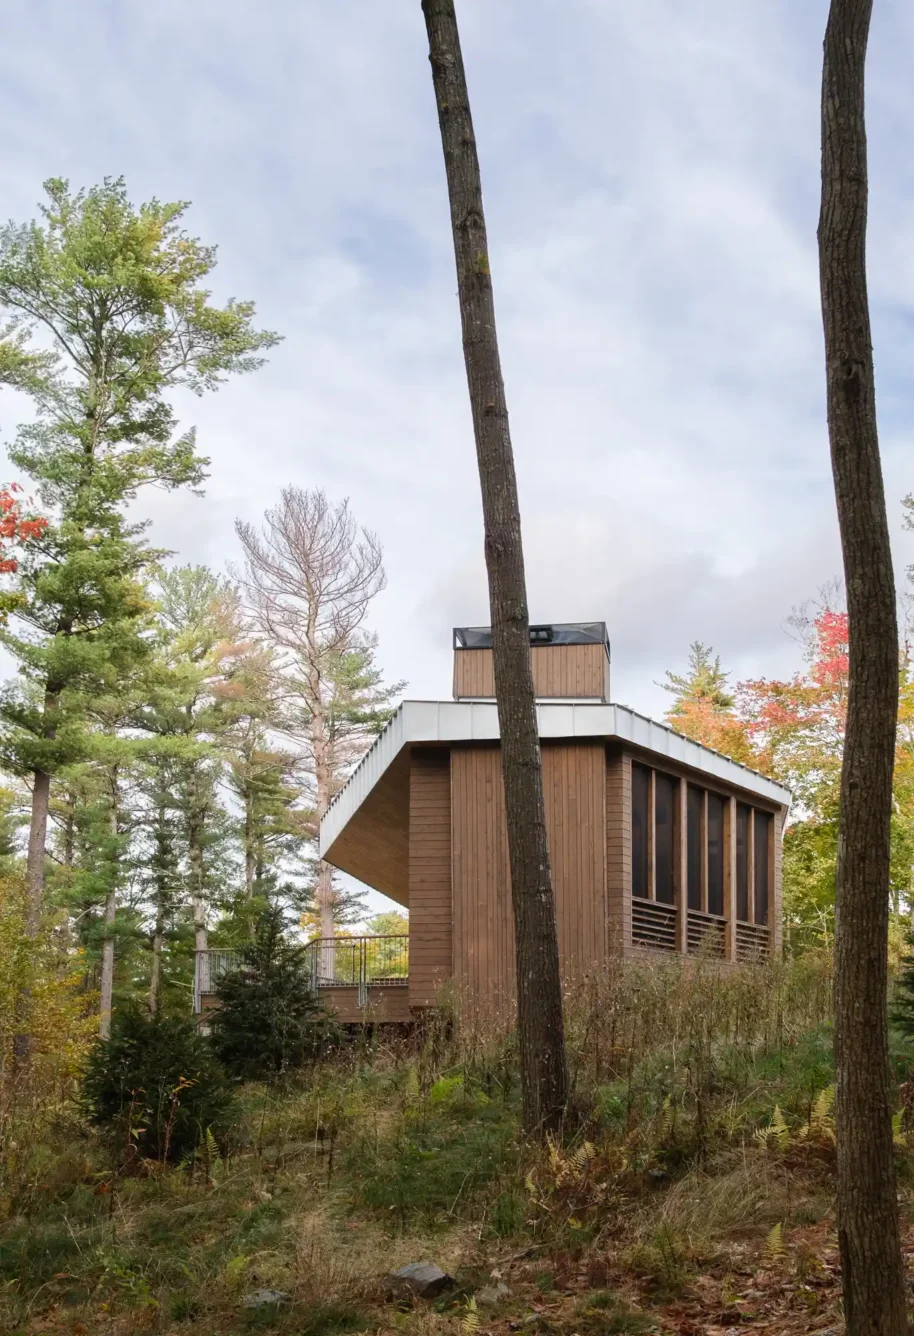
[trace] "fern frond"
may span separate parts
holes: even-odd
[[[786,1255],[786,1249],[783,1237],[783,1227],[779,1221],[771,1229],[766,1239],[765,1248],[765,1259],[769,1264],[778,1262]]]
[[[472,1296],[467,1300],[466,1310],[460,1321],[460,1329],[464,1336],[475,1336],[480,1327],[480,1319],[475,1298]]]

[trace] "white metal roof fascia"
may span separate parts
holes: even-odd
[[[539,703],[537,709],[541,739],[592,738],[618,739],[710,776],[727,785],[738,787],[779,804],[790,804],[791,791],[752,770],[621,705],[592,703]],[[320,826],[320,851],[323,856],[405,746],[415,743],[451,743],[467,741],[497,741],[500,736],[495,702],[452,702],[404,701],[331,804]]]

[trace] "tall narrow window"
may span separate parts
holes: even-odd
[[[737,919],[744,922],[749,920],[749,825],[751,813],[749,808],[741,804],[737,806],[736,826],[736,883]]]
[[[766,812],[754,811],[754,919],[757,924],[768,924],[769,889],[769,835],[771,818]]]
[[[650,894],[649,839],[650,803],[650,771],[641,766],[632,764],[632,893],[634,897],[648,898]]]
[[[700,911],[702,907],[702,824],[704,792],[690,784],[688,788],[687,847],[688,908]]]
[[[654,830],[655,852],[655,897],[657,901],[666,904],[673,904],[675,900],[674,859],[674,820],[676,781],[666,775],[655,772],[654,780],[655,794],[655,825]]]
[[[716,794],[709,792],[707,796],[707,886],[708,892],[707,913],[722,916],[724,908],[724,800]]]

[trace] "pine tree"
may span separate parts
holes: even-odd
[[[335,1037],[335,1027],[312,988],[306,960],[306,948],[286,940],[282,909],[274,905],[263,912],[257,924],[254,941],[242,949],[240,967],[222,977],[217,990],[218,1006],[212,1015],[211,1032],[214,1049],[228,1071],[241,1080],[275,1080],[299,1069],[323,1053]]]
[[[909,930],[907,937],[907,949],[895,980],[892,1013],[892,1020],[906,1037],[914,1039],[914,931]]]
[[[32,777],[32,808],[28,857],[29,933],[36,933],[44,899],[46,835],[52,775],[84,752],[82,722],[73,697],[105,689],[118,679],[145,606],[138,583],[152,555],[142,542],[143,525],[129,522],[125,513],[141,488],[199,486],[207,462],[196,454],[193,430],[180,435],[165,395],[182,385],[198,393],[216,388],[226,376],[259,367],[258,353],[276,342],[276,336],[253,328],[253,304],[233,301],[220,308],[211,303],[203,283],[215,265],[215,252],[181,230],[185,204],[153,201],[134,209],[122,181],[107,179],[99,186],[73,194],[64,180],[48,180],[41,221],[0,229],[0,317],[5,318],[0,378],[31,396],[36,420],[21,427],[9,457],[34,480],[52,522],[23,570],[22,599],[14,613],[23,631],[4,635],[32,690],[8,695],[2,710],[7,723],[6,754],[18,772]],[[49,351],[30,352],[30,341],[37,336],[50,342]]]
[[[171,778],[171,792],[183,846],[185,883],[193,917],[195,949],[202,950],[208,946],[207,913],[212,901],[231,898],[231,820],[220,800],[219,788],[225,777],[227,736],[235,718],[231,674],[239,649],[236,639],[238,600],[232,584],[203,567],[186,566],[160,573],[156,588],[158,617],[162,632],[158,681],[147,708],[138,714],[137,721],[155,740],[149,756],[157,765],[167,761]]]
[[[696,640],[690,647],[687,670],[683,675],[667,670],[661,686],[676,698],[664,717],[674,730],[745,764],[752,765],[756,758],[747,726],[736,709],[736,697],[729,685],[729,674],[722,669],[720,657],[708,646]]]

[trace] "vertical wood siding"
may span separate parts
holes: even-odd
[[[631,758],[615,748],[609,748],[606,754],[606,840],[607,934],[610,952],[619,954],[631,945],[631,887],[632,865],[631,828]]]
[[[531,647],[535,694],[541,698],[568,698],[605,699],[608,693],[608,662],[603,645],[552,645]],[[472,650],[456,649],[454,659],[454,698],[495,698],[493,651],[485,649]]]
[[[410,842],[409,863],[409,905],[410,925],[409,1006],[420,1007],[434,1004],[440,985],[451,976],[453,951],[453,919],[451,885],[451,834],[450,759],[446,749],[427,750],[415,749],[411,757],[409,819]]]
[[[454,979],[461,1004],[480,1007],[489,1004],[500,1010],[510,1008],[515,992],[515,965],[509,867],[500,753],[497,747],[452,748],[451,757],[451,807],[452,875],[454,906]]]
[[[544,799],[555,898],[559,954],[565,980],[573,980],[595,965],[605,964],[607,948],[605,746],[599,744],[545,745],[542,750]]]
[[[514,936],[500,752],[495,748],[454,748],[451,753],[452,861],[454,903],[454,969],[457,991],[471,1004],[507,1009],[513,1004],[515,988]],[[604,744],[545,744],[542,751],[544,794],[556,906],[558,940],[563,974],[570,979],[605,961],[607,948],[605,856],[606,840]]]

